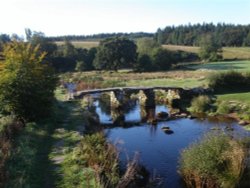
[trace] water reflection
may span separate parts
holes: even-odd
[[[135,152],[140,152],[141,162],[148,168],[152,174],[155,171],[163,178],[164,182],[163,187],[173,188],[178,187],[182,187],[181,178],[177,172],[179,153],[191,143],[200,138],[205,134],[211,131],[220,132],[222,131],[232,135],[250,136],[249,132],[245,131],[233,121],[229,120],[223,121],[217,117],[207,119],[203,118],[199,119],[192,119],[184,118],[168,121],[164,121],[160,122],[156,125],[152,125],[146,122],[150,119],[155,118],[155,114],[162,111],[169,112],[170,110],[164,105],[157,105],[153,108],[146,108],[139,105],[137,101],[128,107],[114,111],[107,107],[103,107],[102,101],[95,101],[96,111],[99,115],[101,123],[108,125],[106,130],[108,139],[116,143],[118,139],[123,141],[122,149],[123,147],[127,152],[121,152],[120,158],[123,164],[126,164],[128,155],[131,159],[133,157]],[[168,127],[174,134],[165,134],[164,128]],[[227,127],[233,128],[233,131],[229,131]],[[120,118],[123,121],[113,121]],[[220,128],[212,130],[213,127]]]

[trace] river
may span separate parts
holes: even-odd
[[[120,158],[123,168],[129,159],[132,159],[136,152],[139,153],[140,161],[150,172],[152,176],[159,176],[162,180],[162,187],[172,188],[185,187],[178,172],[178,161],[182,150],[201,137],[210,131],[221,131],[229,133],[227,134],[248,135],[249,137],[249,133],[243,130],[243,128],[233,121],[224,121],[213,119],[194,119],[182,118],[174,120],[158,122],[157,125],[152,125],[142,120],[141,113],[142,110],[137,102],[126,111],[124,115],[126,123],[121,125],[119,124],[113,124],[112,117],[112,113],[110,109],[106,107],[106,108],[97,100],[95,103],[96,111],[100,118],[101,123],[105,125],[105,131],[108,139],[115,144],[119,143],[118,146],[120,150]],[[162,111],[168,112],[168,108],[163,105],[157,105],[153,111],[154,115]],[[167,134],[160,128],[167,126],[173,131],[173,134]],[[234,129],[232,130],[227,130],[226,128]],[[217,130],[210,130],[215,129]]]

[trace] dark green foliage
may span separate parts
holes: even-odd
[[[148,72],[153,71],[153,67],[151,57],[145,54],[143,55],[139,55],[139,56],[136,63],[135,62],[134,70],[137,72]]]
[[[69,35],[65,36],[51,37],[47,37],[52,41],[64,41],[65,39],[73,41],[90,41],[101,40],[109,38],[120,37],[125,37],[131,39],[135,39],[147,37],[153,37],[154,34],[152,33],[139,32],[135,33],[105,33],[90,35]]]
[[[240,141],[233,139],[229,136],[225,135],[208,134],[201,140],[193,144],[186,149],[182,151],[180,160],[180,164],[179,171],[188,187],[199,187],[203,188],[210,187],[220,187],[224,188],[235,187],[239,181],[243,173],[245,168],[246,154],[245,147]]]
[[[176,60],[174,61],[178,63],[183,62],[187,62],[198,61],[199,59],[198,55],[195,53],[187,52],[179,50],[176,51],[171,53],[173,53],[173,59]]]
[[[231,72],[224,72],[215,74],[209,77],[209,87],[215,91],[217,93],[235,92],[235,91],[239,92],[240,91],[250,91],[250,73],[242,73],[234,71],[229,71]]]
[[[176,61],[173,55],[173,52],[166,50],[162,48],[157,48],[159,49],[155,49],[152,56],[153,62],[153,66],[155,70],[168,70],[170,69],[172,65],[176,63]]]
[[[5,44],[11,41],[10,37],[8,36],[10,35],[5,34],[1,34],[0,37],[0,52],[4,51],[3,50],[3,48],[4,44]],[[1,58],[1,53],[0,56]]]
[[[131,68],[136,61],[137,55],[136,50],[136,46],[133,41],[129,40],[125,38],[111,38],[103,41],[101,41],[100,45],[98,48],[96,56],[94,63],[96,69],[103,70],[116,70],[116,71],[120,68]]]
[[[201,36],[206,35],[214,35],[216,40],[220,46],[243,46],[250,30],[250,25],[238,25],[219,23],[215,25],[211,23],[204,23],[202,24],[196,24],[192,25],[190,24],[186,25],[174,26],[168,26],[163,29],[164,30],[158,29],[158,30],[155,35],[155,40],[159,42],[159,44],[167,44],[182,45],[197,46],[199,45]]]
[[[220,45],[216,41],[215,37],[210,35],[205,35],[207,36],[203,36],[200,43],[200,49],[199,54],[200,58],[204,61],[217,61],[221,59],[222,59],[221,50],[222,50]]]
[[[244,45],[246,46],[250,46],[250,31],[249,31],[247,36],[244,40]]]
[[[25,29],[26,37],[27,41],[34,47],[38,46],[39,44],[39,49],[40,53],[42,53],[46,52],[46,60],[49,61],[50,61],[50,58],[54,57],[56,54],[57,49],[57,45],[56,44],[49,41],[48,38],[45,37],[44,33],[40,32],[32,31],[29,29]]]
[[[75,48],[70,41],[65,41],[65,45],[59,46],[56,55],[50,61],[51,65],[55,68],[55,70],[59,72],[75,71],[85,71],[94,70],[93,62],[96,54],[97,52],[96,48],[92,48],[88,50],[87,49]]]
[[[5,47],[4,54],[5,60],[4,67],[2,71],[0,71],[0,101],[1,111],[5,113],[15,114],[17,116],[26,120],[33,119],[41,118],[45,116],[49,115],[54,97],[54,90],[56,86],[57,79],[53,72],[51,68],[43,62],[44,54],[40,54],[39,48],[35,48],[28,44],[20,42],[13,42]]]
[[[154,49],[162,47],[156,42],[156,41],[151,38],[140,38],[142,39],[138,39],[136,45],[137,43],[137,51],[139,55],[146,55],[151,56]]]

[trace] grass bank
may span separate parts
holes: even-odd
[[[54,109],[54,113],[52,117],[38,122],[30,122],[26,124],[23,128],[19,129],[11,139],[11,147],[9,150],[9,154],[5,169],[7,173],[7,180],[5,183],[4,187],[10,188],[15,187],[32,187],[36,188],[43,187],[54,187],[54,177],[51,171],[51,163],[48,157],[48,153],[50,152],[53,141],[51,135],[55,128],[58,120],[57,107],[55,104]]]
[[[247,61],[227,61],[213,62],[200,64],[192,65],[191,65],[187,67],[194,70],[198,70],[200,69],[204,70],[217,71],[226,71],[233,70],[237,71],[244,72],[250,71],[250,61],[246,60]]]

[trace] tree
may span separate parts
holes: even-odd
[[[153,63],[154,69],[159,70],[166,70],[170,69],[172,65],[176,63],[176,61],[173,55],[173,53],[167,50],[162,48],[157,48],[159,49],[155,49],[153,53]]]
[[[57,45],[54,43],[49,41],[49,39],[45,37],[45,34],[41,32],[31,31],[30,29],[26,28],[25,31],[26,36],[26,40],[34,47],[35,47],[39,45],[39,50],[41,53],[46,52],[46,59],[49,60],[53,57],[54,57],[57,50]]]
[[[76,54],[76,50],[74,46],[69,40],[65,40],[64,42],[63,49],[63,56],[66,57],[71,58],[75,56]]]
[[[160,46],[156,41],[151,38],[140,38],[142,39],[138,39],[137,42],[137,52],[141,55],[142,55],[146,54],[150,56],[152,55],[152,51],[156,48],[159,48]]]
[[[31,120],[40,118],[44,117],[48,115],[51,109],[54,96],[54,90],[56,86],[57,79],[53,72],[51,68],[43,62],[46,53],[40,53],[38,47],[34,47],[30,44],[22,42],[13,42],[5,46],[3,54],[5,58],[4,66],[2,71],[0,71],[0,108],[3,113],[7,113],[16,115],[16,116],[25,120]]]
[[[95,67],[98,69],[114,70],[116,71],[120,68],[127,68],[132,67],[132,66],[136,61],[137,55],[136,50],[136,46],[133,41],[129,40],[125,38],[110,38],[101,42],[99,47],[98,48],[96,56],[94,63]]]
[[[250,30],[247,36],[244,41],[244,45],[246,46],[250,46]]]
[[[3,48],[4,44],[5,44],[11,41],[10,37],[8,36],[10,35],[5,34],[1,34],[0,37],[0,52],[4,51],[3,50]]]
[[[151,56],[149,56],[145,54],[141,55],[139,55],[139,56],[136,63],[134,67],[134,70],[138,72],[146,72],[153,71],[152,61],[150,57]]]
[[[200,42],[200,46],[199,57],[204,61],[216,61],[222,58],[221,53],[221,47],[216,41],[213,35],[207,35],[203,37]]]

